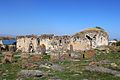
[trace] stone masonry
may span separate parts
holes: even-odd
[[[23,52],[38,52],[38,53],[42,51],[43,50],[47,52],[55,50],[60,51],[62,50],[63,51],[71,50],[76,51],[82,51],[89,50],[93,48],[96,48],[100,46],[104,46],[108,45],[108,36],[107,32],[104,31],[100,29],[96,28],[89,28],[87,29],[82,31],[71,36],[66,35],[62,36],[56,36],[52,34],[45,34],[40,36],[32,35],[21,36],[17,36],[17,50],[19,50]]]

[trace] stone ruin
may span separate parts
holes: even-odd
[[[51,34],[52,35],[48,35],[44,34],[45,35],[38,36],[32,35],[22,36],[18,36],[17,39],[17,50],[20,51],[29,53],[32,52],[30,53],[34,52],[38,52],[39,53],[40,52],[44,54],[46,52],[53,51],[51,50],[56,50],[64,48],[65,49],[64,47],[66,47],[67,50],[67,46],[69,42],[70,44],[70,36],[55,36]]]
[[[4,59],[3,57],[2,63],[12,63],[13,54],[9,52],[8,52],[4,54]]]
[[[66,35],[62,36],[56,36],[52,34],[45,34],[40,36],[32,35],[21,36],[17,36],[16,40],[17,42],[17,51],[19,51],[29,53],[38,53],[42,54],[49,53],[53,51],[59,53],[66,52],[68,51],[70,53],[74,51],[84,51],[94,49],[100,46],[107,46],[108,44],[108,36],[107,32],[106,32],[103,30],[96,28],[89,28],[87,29],[82,31],[71,36]]]

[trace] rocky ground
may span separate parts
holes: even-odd
[[[81,59],[73,60],[75,59],[61,60],[51,61],[49,55],[28,55],[26,54],[22,55],[19,53],[11,53],[14,55],[6,55],[6,58],[4,53],[0,53],[0,80],[120,80],[120,52],[115,52],[105,53],[99,52],[95,54],[94,57],[85,59]],[[12,59],[10,58],[11,56],[12,58]]]

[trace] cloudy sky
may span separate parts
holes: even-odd
[[[86,28],[91,27],[99,26],[103,28],[109,33],[111,39],[112,38],[116,38],[120,39],[120,0],[0,0],[0,34],[20,35],[33,34],[38,34],[36,35],[43,34],[51,34],[62,35],[66,34],[71,35],[82,30]]]

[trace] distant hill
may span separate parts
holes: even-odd
[[[16,36],[14,35],[4,34],[0,34],[0,40],[4,40],[11,39],[15,39]]]
[[[16,35],[4,34],[0,34],[0,36],[6,37],[7,36],[16,37]]]

